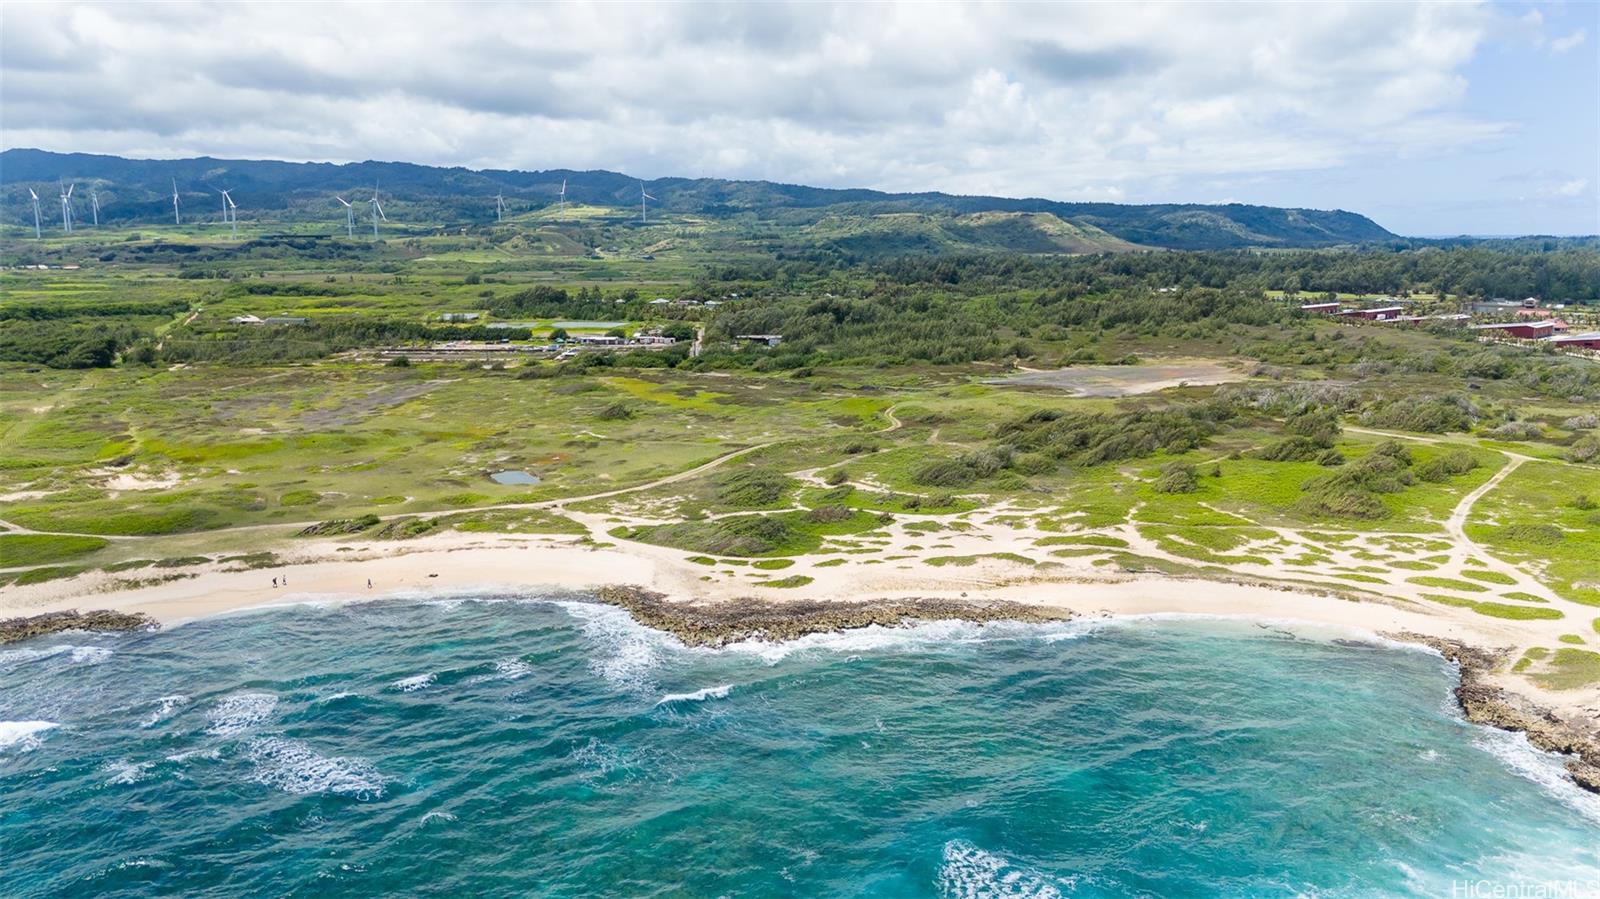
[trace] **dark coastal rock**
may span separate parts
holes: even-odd
[[[1397,640],[1425,645],[1436,650],[1459,666],[1460,680],[1454,694],[1467,720],[1506,731],[1524,733],[1531,744],[1542,750],[1571,756],[1564,767],[1579,787],[1600,794],[1600,731],[1567,720],[1489,682],[1487,676],[1507,661],[1509,653],[1482,649],[1453,640],[1406,632],[1384,635]]]
[[[15,642],[35,637],[75,630],[90,631],[129,631],[155,628],[159,626],[155,620],[141,613],[126,613],[107,610],[92,610],[88,612],[70,610],[33,616],[0,620],[0,644]]]
[[[788,641],[813,633],[838,631],[875,625],[893,626],[914,620],[954,619],[979,623],[1006,620],[1036,622],[1069,620],[1074,617],[1071,611],[1006,602],[983,602],[941,599],[919,599],[860,602],[803,600],[787,601],[748,599],[717,602],[670,601],[662,595],[634,587],[614,586],[601,589],[600,600],[627,610],[641,624],[673,634],[686,645],[715,647],[746,640]]]

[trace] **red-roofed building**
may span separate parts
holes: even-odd
[[[1338,313],[1340,306],[1339,302],[1322,302],[1318,303],[1302,304],[1300,310],[1307,313],[1327,315]]]
[[[1549,321],[1528,321],[1473,325],[1473,328],[1481,332],[1489,332],[1498,334],[1502,336],[1524,339],[1539,339],[1551,337],[1554,332],[1554,324]]]

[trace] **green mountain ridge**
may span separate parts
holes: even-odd
[[[747,219],[798,228],[842,252],[858,256],[959,250],[1043,253],[1082,253],[1156,248],[1190,250],[1259,247],[1309,248],[1392,240],[1397,237],[1364,216],[1351,212],[1245,205],[1069,203],[1050,200],[821,188],[764,181],[674,178],[644,180],[610,171],[478,171],[391,162],[337,164],[200,158],[152,160],[18,148],[0,152],[0,190],[5,200],[5,223],[31,227],[30,186],[51,204],[59,180],[99,191],[103,219],[114,224],[161,223],[171,215],[172,182],[176,180],[183,205],[194,217],[212,214],[222,187],[261,220],[290,222],[328,219],[333,193],[368,195],[376,184],[384,198],[406,203],[434,223],[472,225],[494,221],[494,196],[502,193],[517,213],[554,204],[565,181],[568,203],[615,209],[620,222],[637,209],[640,184],[657,199],[651,206],[658,214],[694,216],[717,220]]]

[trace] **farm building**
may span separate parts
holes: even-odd
[[[246,314],[246,315],[235,316],[229,319],[230,324],[262,324],[262,319],[254,315]]]
[[[1593,331],[1584,333],[1555,336],[1548,338],[1549,342],[1560,348],[1568,349],[1573,348],[1600,350],[1600,331]]]
[[[575,342],[587,346],[615,346],[625,344],[625,338],[617,336],[584,334],[574,337]]]
[[[481,317],[481,313],[477,312],[451,312],[443,313],[440,317],[441,321],[448,322],[462,322],[473,321]]]
[[[1339,316],[1357,318],[1366,320],[1383,321],[1399,317],[1404,312],[1404,307],[1400,306],[1377,307],[1379,308],[1347,310],[1334,313]]]
[[[1303,304],[1299,307],[1302,312],[1313,314],[1329,315],[1337,313],[1340,307],[1339,302],[1320,302],[1316,303]]]
[[[1504,336],[1525,339],[1538,339],[1550,337],[1554,332],[1554,324],[1549,321],[1522,321],[1476,325],[1472,326],[1475,331],[1495,333]]]

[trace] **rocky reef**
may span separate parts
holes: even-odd
[[[159,626],[155,620],[141,613],[127,613],[105,610],[93,610],[86,612],[70,610],[32,616],[0,620],[0,644],[4,644],[67,631],[129,631],[155,628]]]
[[[672,634],[687,645],[713,647],[746,640],[788,641],[813,633],[837,631],[874,625],[893,626],[913,620],[953,619],[980,623],[1005,620],[1036,622],[1071,620],[1071,611],[1010,602],[937,599],[882,600],[866,602],[842,601],[746,599],[714,602],[672,601],[661,594],[630,586],[611,586],[600,589],[600,600],[627,610],[640,624]]]
[[[1467,720],[1508,731],[1524,733],[1532,745],[1542,750],[1569,755],[1565,767],[1579,787],[1600,794],[1600,731],[1565,720],[1525,699],[1496,686],[1488,680],[1488,675],[1506,663],[1508,654],[1474,647],[1457,641],[1407,632],[1385,634],[1392,639],[1429,646],[1459,666],[1460,680],[1454,694]]]

